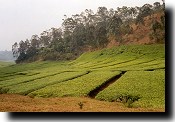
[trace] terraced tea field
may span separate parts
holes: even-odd
[[[157,45],[128,45],[107,49],[105,49],[93,52],[88,52],[83,54],[77,59],[73,61],[67,62],[50,61],[29,63],[27,64],[20,64],[12,65],[4,67],[0,67],[0,94],[19,94],[31,97],[32,98],[39,98],[72,97],[87,97],[98,100],[103,101],[115,102],[124,103],[125,107],[140,108],[146,108],[165,109],[165,45],[161,44]]]
[[[0,61],[0,68],[3,67],[4,67],[11,65],[16,63],[13,62],[8,62]]]

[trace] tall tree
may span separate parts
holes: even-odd
[[[51,48],[55,51],[60,52],[64,52],[63,42],[62,33],[62,29],[60,28],[56,29],[58,28],[51,28],[52,31],[51,32],[52,37],[51,40],[52,40],[51,43]]]
[[[97,11],[98,21],[100,22],[104,21],[102,22],[106,22],[108,18],[108,11],[106,7],[99,7]]]
[[[117,36],[121,34],[120,29],[120,28],[122,24],[123,23],[121,18],[116,16],[113,16],[110,20],[108,24],[107,30],[108,28],[108,34],[111,34]]]
[[[43,46],[44,47],[48,47],[51,42],[51,36],[49,32],[50,31],[43,31],[40,35],[40,42]]]
[[[27,42],[26,44],[25,42],[21,40],[19,43],[19,46],[18,51],[19,55],[16,61],[17,62],[21,62],[25,60],[27,55],[26,56],[27,50],[27,44],[26,46]]]
[[[30,42],[31,40],[31,46],[36,49],[38,49],[40,46],[40,40],[38,35],[34,35],[32,36]]]
[[[13,57],[15,57],[17,59],[19,55],[18,50],[18,43],[16,42],[12,45],[12,49]]]
[[[160,3],[161,2],[156,2],[152,5],[154,5],[154,10],[159,10],[161,6]]]

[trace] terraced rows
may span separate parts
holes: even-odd
[[[121,77],[118,81],[114,83],[104,90],[99,93],[96,97],[96,99],[110,101],[116,101],[122,95],[138,96],[140,97],[139,101],[134,103],[134,106],[139,107],[153,107],[158,108],[164,106],[165,108],[165,76],[164,71],[127,71],[125,75]]]
[[[107,81],[112,77],[113,77],[120,74],[120,72],[119,71],[113,72],[109,71],[103,72],[99,71],[95,71],[88,74],[69,81],[60,83],[45,87],[46,88],[40,89],[38,90],[30,93],[29,96],[35,96],[44,97],[49,95],[50,96],[55,97],[72,96],[88,96],[88,95],[90,92],[91,91]]]
[[[6,62],[0,61],[0,68],[9,66],[10,65],[14,64],[14,62]]]
[[[165,70],[165,54],[164,45],[144,45],[140,46],[136,45],[132,46],[121,46],[117,48],[105,49],[98,51],[86,53],[81,56],[77,59],[73,61],[69,62],[38,62],[27,64],[13,65],[6,67],[0,69],[0,93],[16,93],[26,95],[33,97],[53,97],[76,96],[87,96],[98,88],[102,87],[103,85],[114,77],[121,75],[121,72],[126,72],[126,73],[107,87],[95,95],[97,95],[95,99],[110,101],[114,101],[121,95],[130,95],[135,96],[139,95],[141,97],[138,102],[134,103],[135,106],[148,107],[164,107],[165,78],[164,74]],[[149,95],[153,92],[153,96]]]
[[[0,83],[0,88],[9,86],[14,85],[20,84],[23,83],[32,81],[38,79],[47,78],[45,77],[51,76],[62,73],[62,71],[60,72],[54,73],[56,72],[52,73],[53,72],[49,73],[41,73],[40,75],[40,73],[36,75],[30,76],[25,76],[13,79],[2,81]]]
[[[39,62],[41,63],[37,62],[39,63],[33,63],[26,65],[12,65],[8,67],[5,67],[1,68],[0,73],[0,81],[1,81],[13,78],[14,75],[15,77],[19,75],[19,76],[30,75],[31,72],[33,72],[33,70],[42,68],[47,67],[47,62]]]
[[[87,74],[87,72],[60,72],[60,73],[48,76],[43,78],[43,77],[38,78],[31,80],[30,81],[21,83],[17,85],[12,85],[4,87],[2,87],[0,91],[2,92],[0,93],[16,93],[20,94],[25,95],[31,92],[42,88],[47,86],[52,85],[57,83],[66,81],[71,79],[76,78],[83,75]]]

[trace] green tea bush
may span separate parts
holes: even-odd
[[[97,93],[96,99],[103,100],[111,101],[115,101],[120,95],[127,96],[129,95],[134,96],[139,96],[140,98],[138,102],[133,103],[133,105],[138,106],[145,107],[145,104],[149,105],[148,104],[148,102],[144,103],[145,99],[148,101],[150,101],[149,104],[150,106],[157,107],[163,106],[165,105],[164,101],[165,97],[165,76],[164,71],[128,71],[116,82],[111,85],[102,91],[98,94]],[[159,98],[159,102],[158,103],[157,98]]]
[[[52,93],[52,96],[55,97],[73,96],[88,96],[88,95],[91,91],[95,89],[108,80],[112,77],[116,76],[117,75],[121,73],[118,71],[113,72],[109,71],[94,71],[90,73],[81,77],[79,77],[75,79],[60,83],[55,84],[50,86],[48,86],[42,89],[40,89],[29,94],[31,96],[37,96],[42,97],[43,95]]]
[[[6,93],[17,93],[25,95],[31,92],[42,88],[47,86],[52,85],[56,83],[62,82],[68,80],[81,76],[86,74],[88,72],[62,72],[64,73],[60,73],[53,76],[48,76],[40,79],[36,79],[32,81],[24,83],[23,83],[16,85],[9,86],[1,88],[0,92],[1,90],[1,92],[5,91],[2,89],[8,89],[8,92]]]

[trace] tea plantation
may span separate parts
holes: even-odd
[[[123,45],[118,47],[114,47],[109,49],[104,49],[92,52],[88,52],[81,55],[80,57],[73,61],[67,61],[63,62],[57,61],[41,61],[32,63],[16,64],[0,67],[0,93],[13,93],[18,94],[27,95],[31,97],[65,97],[69,96],[84,97],[93,97],[89,94],[93,94],[96,96],[94,98],[98,100],[103,100],[113,102],[122,102],[128,107],[138,107],[161,108],[165,108],[165,44],[153,44],[151,45]]]

